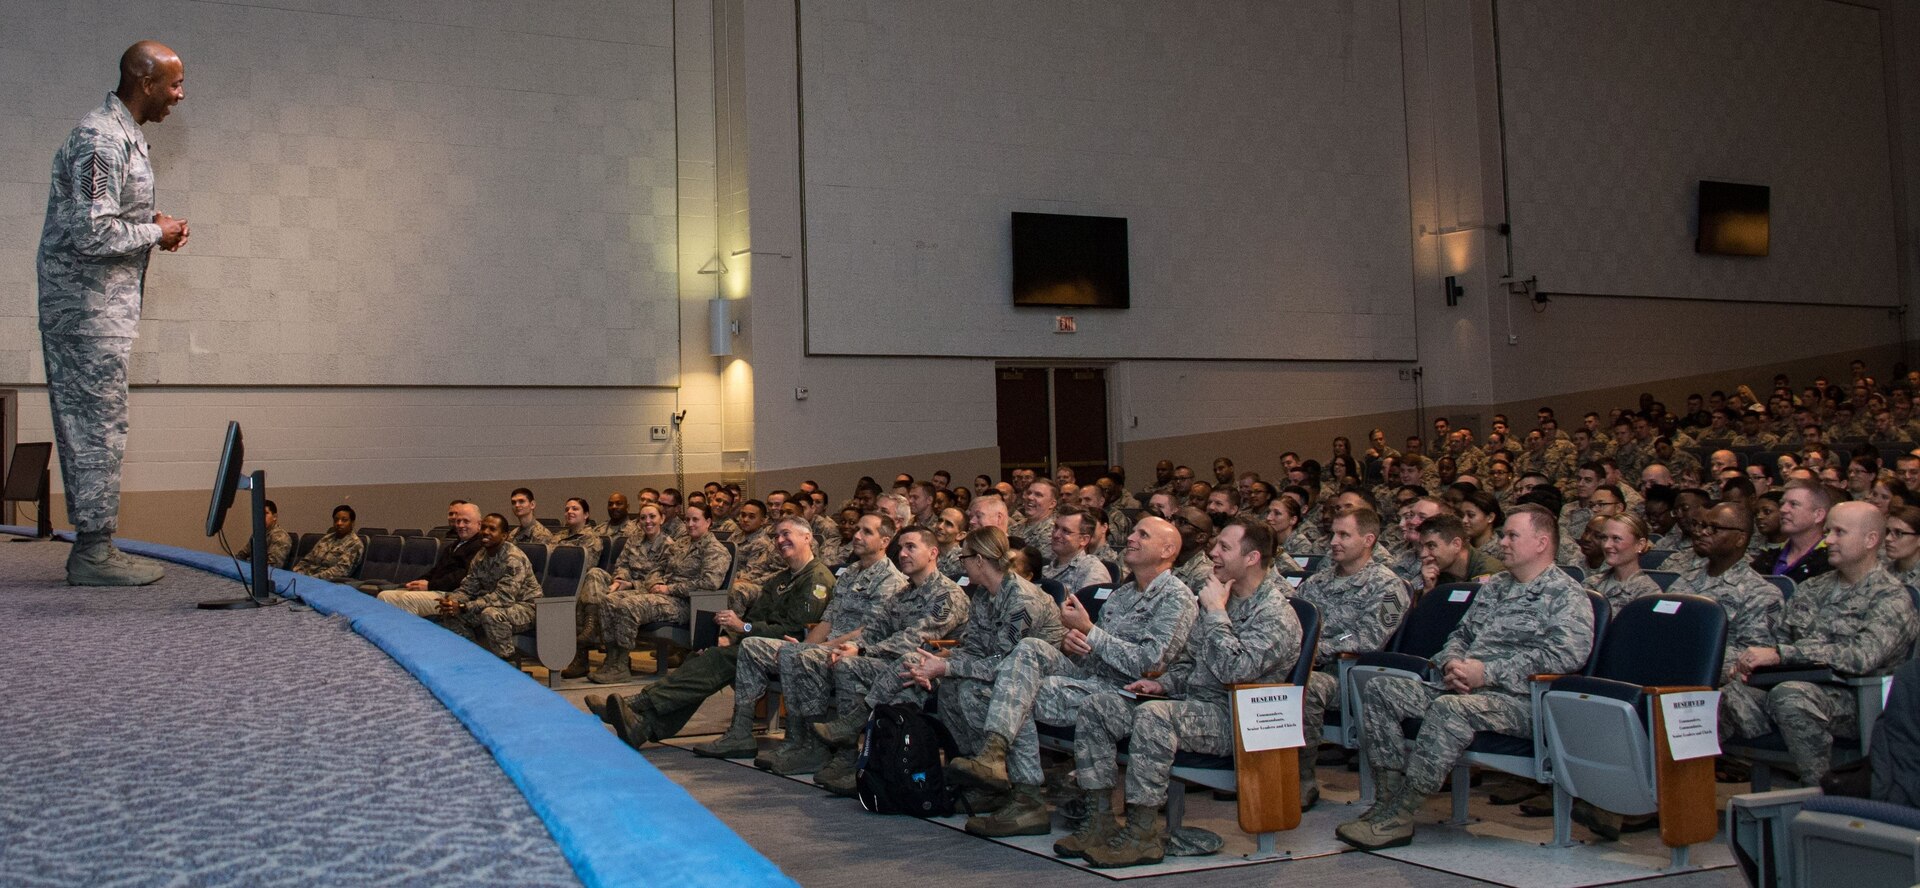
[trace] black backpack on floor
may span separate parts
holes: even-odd
[[[947,783],[943,763],[959,753],[946,727],[912,703],[876,705],[866,725],[863,748],[856,764],[857,794],[863,806],[873,813],[928,817],[948,816],[954,812],[956,793]]]

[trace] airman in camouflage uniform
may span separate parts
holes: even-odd
[[[267,563],[270,568],[278,568],[286,563],[285,559],[292,550],[294,541],[290,533],[276,524],[268,528],[267,553]],[[248,563],[252,553],[252,542],[250,538],[236,555],[243,563]]]
[[[1128,557],[1136,579],[1119,587],[1100,610],[1098,623],[1092,623],[1078,600],[1070,596],[1062,606],[1063,622],[1070,630],[1061,649],[1027,638],[999,665],[986,725],[986,744],[978,756],[953,760],[948,769],[958,780],[993,791],[1014,790],[1016,800],[990,817],[969,819],[967,830],[982,834],[1045,834],[1047,809],[1039,794],[1042,778],[1035,721],[1056,725],[1072,725],[1080,703],[1088,696],[1121,688],[1178,657],[1197,612],[1194,594],[1168,570],[1179,548],[1179,532],[1161,519],[1143,519],[1129,541]],[[1143,575],[1148,581],[1144,588],[1137,584]]]
[[[504,660],[515,651],[514,634],[532,627],[535,617],[533,600],[540,596],[541,588],[527,556],[515,545],[504,543],[497,535],[489,538],[488,543],[474,560],[459,588],[446,597],[452,605],[445,621],[447,628],[476,642]],[[504,522],[492,517],[482,524],[497,524],[504,528]]]
[[[774,549],[770,527],[762,525],[735,540],[737,564],[733,587],[733,601],[737,609],[744,609],[744,604],[757,595],[766,581],[783,568],[777,553]],[[742,509],[749,508],[743,504]]]
[[[778,674],[787,703],[788,717],[786,741],[762,761],[762,766],[782,774],[814,770],[826,755],[810,727],[821,718],[832,693],[831,663],[835,649],[844,642],[860,639],[863,629],[876,621],[890,600],[908,585],[906,577],[884,555],[894,535],[892,520],[872,513],[862,517],[851,547],[859,560],[841,570],[819,623],[797,641],[773,637],[743,639],[735,677],[734,743],[722,744],[723,750],[737,745],[737,728],[744,712],[750,736],[752,707],[764,695],[773,676]]]
[[[120,503],[121,469],[128,429],[128,362],[142,308],[144,279],[151,249],[178,250],[188,239],[187,223],[154,212],[155,182],[141,123],[164,120],[172,105],[184,99],[184,72],[178,56],[161,44],[142,40],[121,57],[119,87],[75,127],[54,157],[45,219],[37,256],[38,312],[48,396],[69,518],[77,534],[67,562],[67,582],[76,585],[142,585],[158,581],[165,572],[157,563],[128,556],[112,545]]]
[[[675,541],[661,530],[662,513],[657,504],[643,503],[633,523],[637,528],[627,539],[612,573],[595,566],[585,572],[576,591],[576,630],[577,646],[574,660],[563,673],[563,677],[576,678],[586,673],[587,651],[591,645],[600,642],[605,634],[605,604],[617,583],[623,592],[642,593],[659,583],[666,582],[672,571],[676,550]],[[623,655],[619,664],[608,661],[609,675],[616,675],[620,669],[631,670]]]
[[[996,589],[977,591],[971,599],[967,618],[960,631],[958,643],[944,661],[944,670],[934,686],[941,719],[962,755],[976,755],[985,743],[987,719],[998,669],[1020,643],[1028,639],[1056,648],[1065,634],[1058,607],[1046,593],[1019,576],[1008,572]],[[885,700],[885,689],[878,687],[868,701],[874,705],[884,702],[924,703],[928,690],[909,681]],[[901,659],[902,673],[913,671],[924,659],[941,659],[923,652],[911,652]]]
[[[710,520],[700,506],[689,505],[689,534],[685,541],[669,543],[673,555],[670,573],[652,584],[608,590],[598,609],[601,626],[601,638],[608,652],[605,666],[588,677],[597,683],[617,683],[631,678],[628,656],[642,628],[653,623],[686,622],[690,617],[690,599],[693,594],[722,591],[731,560],[730,552],[710,533]],[[630,543],[625,551],[632,552],[636,546]],[[666,590],[656,591],[663,584]]]
[[[1320,610],[1322,631],[1303,707],[1303,735],[1306,742],[1301,755],[1302,775],[1311,784],[1315,751],[1320,743],[1327,710],[1339,710],[1337,693],[1337,662],[1340,653],[1378,650],[1396,628],[1410,604],[1409,586],[1379,560],[1371,560],[1354,573],[1342,576],[1337,568],[1318,571],[1302,583],[1296,594]],[[1419,577],[1416,558],[1415,577]]]
[[[1094,812],[1087,825],[1056,846],[1056,853],[1084,855],[1097,866],[1125,866],[1158,861],[1163,850],[1154,812],[1167,800],[1170,770],[1176,751],[1230,756],[1235,748],[1231,696],[1235,684],[1265,684],[1285,682],[1300,653],[1303,629],[1284,592],[1269,579],[1257,545],[1240,551],[1249,523],[1222,530],[1213,554],[1236,581],[1200,595],[1202,604],[1187,645],[1160,679],[1136,683],[1137,689],[1174,698],[1138,703],[1113,692],[1089,695],[1080,707],[1075,722],[1075,776]],[[1129,826],[1114,836],[1110,816],[1111,790],[1117,783],[1117,746],[1130,738],[1125,794]],[[1258,584],[1248,593],[1245,584]]]
[[[1637,571],[1629,578],[1620,580],[1611,568],[1588,575],[1583,582],[1583,586],[1604,596],[1609,602],[1611,611],[1617,615],[1621,608],[1635,599],[1647,595],[1662,594],[1658,583],[1643,571]]]
[[[1754,668],[1771,665],[1823,665],[1842,676],[1887,676],[1909,659],[1920,625],[1908,590],[1876,562],[1885,519],[1872,504],[1862,502],[1837,504],[1829,513],[1827,544],[1834,569],[1801,583],[1785,605],[1773,640],[1741,652],[1722,691],[1719,728],[1725,737],[1744,740],[1778,729],[1806,785],[1816,785],[1829,769],[1833,737],[1859,735],[1855,698],[1852,690],[1789,680],[1762,691],[1744,683]]]
[[[1212,575],[1212,562],[1208,557],[1204,546],[1200,551],[1196,551],[1179,566],[1173,570],[1175,577],[1189,590],[1202,587]]]
[[[551,544],[555,537],[554,531],[548,528],[539,521],[535,520],[516,527],[509,541],[518,544]]]
[[[595,532],[593,528],[583,526],[579,531],[563,526],[560,530],[553,532],[547,544],[554,547],[573,546],[583,550],[583,563],[588,567],[596,567],[606,544],[606,538]]]
[[[345,580],[351,576],[364,551],[364,542],[360,536],[353,532],[349,523],[343,533],[337,523],[334,530],[323,536],[310,551],[294,565],[294,572],[329,581]]]
[[[1668,592],[1675,594],[1697,594],[1721,603],[1727,619],[1726,645],[1723,661],[1723,677],[1731,671],[1739,653],[1751,647],[1771,645],[1776,637],[1786,603],[1781,591],[1756,572],[1744,558],[1739,558],[1719,576],[1713,576],[1704,561],[1674,581]]]
[[[1552,514],[1530,504],[1514,510],[1503,530],[1515,569],[1537,571],[1525,582],[1509,571],[1497,574],[1481,586],[1469,608],[1432,662],[1443,679],[1432,683],[1402,678],[1375,678],[1363,687],[1363,745],[1378,786],[1378,801],[1367,814],[1338,828],[1339,838],[1366,851],[1408,843],[1413,836],[1412,815],[1426,797],[1437,790],[1479,730],[1524,737],[1532,733],[1529,678],[1534,674],[1575,672],[1587,659],[1593,643],[1593,612],[1586,594],[1572,578],[1550,562],[1557,545]],[[1412,717],[1423,721],[1416,740],[1406,741],[1401,722]]]

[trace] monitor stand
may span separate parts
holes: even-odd
[[[212,610],[250,609],[264,606],[271,602],[274,590],[268,558],[268,536],[265,517],[266,490],[264,470],[256,470],[240,480],[240,488],[251,490],[250,503],[251,526],[250,569],[251,584],[248,597],[198,602],[198,608]]]

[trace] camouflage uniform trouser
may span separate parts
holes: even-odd
[[[1723,686],[1719,717],[1721,734],[1727,739],[1749,739],[1779,730],[1805,785],[1814,786],[1829,769],[1834,736],[1857,736],[1859,732],[1854,694],[1841,689],[1790,680],[1763,691],[1735,681]]]
[[[586,570],[576,591],[576,634],[578,642],[585,644],[599,642],[603,634],[602,623],[602,612],[612,581],[611,575],[602,568],[594,567]]]
[[[47,389],[69,519],[76,532],[115,532],[120,503],[121,469],[128,431],[128,366],[132,343],[131,337],[87,336],[42,333]]]
[[[1298,766],[1302,783],[1317,779],[1316,761],[1318,748],[1323,738],[1323,731],[1327,712],[1342,710],[1336,674],[1316,670],[1310,673],[1303,701],[1303,736],[1305,744],[1300,750]]]
[[[475,641],[496,655],[506,659],[515,651],[514,635],[532,628],[535,620],[534,606],[525,602],[504,606],[491,606],[478,609],[466,609],[445,621],[446,627],[457,634]]]
[[[1074,725],[1079,706],[1088,696],[1117,690],[1111,681],[1089,677],[1080,667],[1054,646],[1036,638],[1022,639],[1009,656],[1002,661],[997,670],[992,699],[985,726],[986,731],[1010,739],[1007,763],[1010,782],[1023,785],[1039,785],[1044,781],[1038,746],[1036,720],[1052,725]]]
[[[876,689],[899,685],[900,660],[896,659],[866,656],[858,656],[843,659],[831,667],[831,677],[835,698],[848,704],[858,701],[864,704]]]
[[[640,629],[651,624],[665,622],[685,623],[689,620],[688,600],[672,596],[640,591],[635,588],[607,592],[604,599],[598,607],[602,640],[605,644],[631,650],[636,643]]]
[[[918,662],[921,657],[929,655],[916,649],[896,661],[889,661],[890,671],[882,674],[873,681],[864,698],[867,706],[872,707],[892,703],[909,703],[924,708],[929,692],[914,683],[900,676]],[[959,684],[965,679],[949,678],[941,681]]]
[[[820,645],[763,637],[748,637],[740,641],[734,684],[736,712],[748,711],[768,692],[771,679],[779,675],[788,710],[797,716],[814,717],[824,712],[831,693],[831,680],[828,667],[829,649]]]
[[[977,755],[985,743],[988,715],[992,702],[994,685],[990,682],[968,678],[946,677],[938,680],[935,689],[939,719],[953,738],[961,756]],[[909,691],[903,691],[903,698]]]
[[[1476,731],[1491,731],[1514,736],[1532,736],[1530,700],[1488,690],[1465,695],[1439,690],[1423,682],[1398,677],[1372,679],[1363,688],[1363,741],[1372,768],[1405,772],[1405,788],[1421,798],[1437,791],[1472,741]],[[1417,737],[1408,742],[1402,729],[1403,719],[1423,719]]]
[[[1125,795],[1128,804],[1160,806],[1166,802],[1173,759],[1180,750],[1223,756],[1233,752],[1232,715],[1226,703],[1183,700],[1155,700],[1136,704],[1117,694],[1101,693],[1085,698],[1077,715],[1074,741],[1077,781],[1084,790],[1112,789],[1117,779],[1117,746],[1131,735]]]

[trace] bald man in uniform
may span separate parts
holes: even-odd
[[[127,368],[141,309],[145,273],[151,249],[179,250],[189,238],[187,222],[154,211],[155,183],[141,124],[161,121],[184,96],[184,69],[178,55],[162,44],[144,40],[127,49],[120,59],[118,87],[74,128],[54,158],[45,223],[37,257],[40,328],[50,404],[68,510],[77,537],[66,564],[68,584],[104,586],[148,585],[165,573],[155,562],[132,558],[111,545],[119,509],[122,461],[128,427]]]

